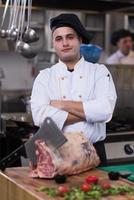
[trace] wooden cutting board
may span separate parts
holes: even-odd
[[[58,187],[54,180],[40,179],[34,179],[29,177],[29,168],[27,167],[18,167],[16,168],[7,168],[5,172],[4,173],[0,172],[0,199],[3,200],[55,200],[60,200],[63,198],[53,198],[48,196],[44,193],[42,192],[38,192],[37,190],[40,186],[51,187]],[[98,176],[100,180],[108,180],[108,176],[106,172],[97,169],[93,169],[84,173],[81,173],[81,174],[68,177],[67,180],[66,184],[69,186],[77,186],[78,184],[82,184],[85,178],[86,177],[90,175],[96,175]],[[126,195],[125,196],[117,195],[119,196],[115,196],[102,198],[102,200],[134,200],[134,198],[132,195],[131,197]],[[117,181],[111,181],[111,184],[115,185],[122,184],[128,184],[134,187],[134,183],[132,183],[126,180],[122,179],[121,179]]]

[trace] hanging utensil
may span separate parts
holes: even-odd
[[[31,49],[30,45],[24,42],[23,43],[22,37],[24,29],[25,13],[26,4],[26,0],[22,1],[24,2],[21,2],[21,7],[19,19],[19,23],[18,28],[20,31],[20,36],[18,38],[16,45],[16,51],[21,54],[25,57],[29,57],[27,58],[31,57],[30,58],[34,56]]]
[[[26,0],[24,0],[23,3],[22,7],[23,7],[21,11],[22,14],[20,16],[19,26],[20,32],[20,37],[19,37],[17,42],[16,45],[16,51],[20,53],[22,55],[27,58],[32,58],[36,56],[37,54],[36,50],[31,47],[28,43],[24,42],[22,36],[23,38],[24,24],[25,16]],[[31,2],[30,0],[29,6],[31,6]],[[22,20],[22,24],[21,22]],[[20,25],[21,23],[21,27]]]
[[[5,6],[4,12],[2,17],[2,21],[0,31],[0,37],[4,38],[8,37],[7,36],[6,30],[2,27],[4,26],[5,19],[7,12],[8,7],[9,5],[9,1],[11,0],[7,0]]]
[[[37,54],[37,52],[33,50],[31,46],[28,44],[20,40],[19,40],[16,45],[16,49],[18,53],[22,54],[24,57],[28,58],[32,58],[36,56]]]
[[[37,47],[36,50],[31,46],[27,43],[37,41],[39,38],[37,34],[34,30],[29,27],[30,23],[31,16],[31,12],[32,0],[28,0],[28,13],[27,26],[25,30],[25,14],[27,0],[7,0],[2,18],[2,20],[0,32],[0,37],[5,38],[9,39],[7,40],[12,40],[16,41],[16,51],[23,55],[24,57],[28,58],[32,58],[36,56],[37,54]],[[5,20],[5,18],[9,4],[11,5],[10,7],[10,11],[9,22],[7,30],[6,31],[3,27]],[[23,42],[23,34],[25,39]],[[25,31],[25,35],[24,33]]]
[[[28,42],[26,43],[30,43],[35,42],[39,40],[39,36],[37,34],[34,29],[28,28],[26,28],[26,29],[23,36],[23,41]]]
[[[13,30],[12,31],[12,27],[11,24],[12,26],[13,14],[13,9],[14,9],[13,5],[13,1],[11,0],[10,1],[10,6],[9,11],[10,15],[9,16],[9,20],[8,27],[6,31],[7,39],[9,40],[10,39],[10,35]],[[15,0],[15,1],[16,1],[17,0]]]
[[[12,39],[10,40],[15,40],[17,36],[17,34],[19,34],[17,30],[16,24],[16,20],[18,16],[16,15],[18,15],[19,5],[21,3],[17,3],[21,1],[19,0],[14,0],[14,3],[13,0],[7,0],[6,3],[2,19],[1,30],[0,29],[0,34],[2,38],[7,38],[8,40]],[[10,3],[10,7],[9,11],[10,13],[9,17],[9,21],[8,25],[7,30],[3,29],[3,27],[7,11],[7,10]]]
[[[23,35],[23,41],[28,43],[35,42],[39,40],[39,36],[38,35],[34,29],[30,28],[31,14],[32,0],[28,0],[28,6],[27,21],[27,26],[25,31]]]
[[[10,19],[9,30],[10,30],[8,35],[8,39],[15,40],[13,41],[17,40],[17,36],[19,35],[19,31],[17,25],[18,11],[19,13],[20,7],[20,0],[14,0],[14,4],[13,2],[12,5],[11,18],[10,16],[11,21]],[[12,0],[11,1],[12,3]]]
[[[0,37],[2,38],[6,38],[6,30],[2,29],[0,31]]]

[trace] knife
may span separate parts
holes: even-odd
[[[11,163],[12,163],[21,156],[27,157],[31,161],[33,165],[35,165],[37,164],[37,160],[35,152],[36,150],[35,141],[39,139],[44,140],[47,146],[48,146],[54,151],[58,150],[62,145],[68,141],[67,139],[62,132],[57,126],[53,120],[49,117],[47,117],[44,121],[42,125],[34,135],[33,137],[29,139],[29,140],[19,147],[17,149],[7,156],[0,161],[0,168],[3,172],[7,166],[8,167],[9,167]]]

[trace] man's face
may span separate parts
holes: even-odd
[[[60,27],[55,30],[54,29],[53,36],[53,45],[55,49],[56,53],[60,59],[62,61],[66,63],[67,62],[77,62],[80,58],[80,48],[81,40],[78,36],[77,34],[72,28],[68,27]]]
[[[121,38],[117,43],[117,47],[120,49],[123,54],[128,55],[130,51],[132,48],[132,39],[129,35],[128,37]]]

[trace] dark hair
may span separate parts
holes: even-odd
[[[116,46],[117,42],[122,38],[127,37],[132,37],[132,35],[130,31],[125,29],[122,29],[118,30],[112,33],[111,40],[111,44],[115,46]]]

